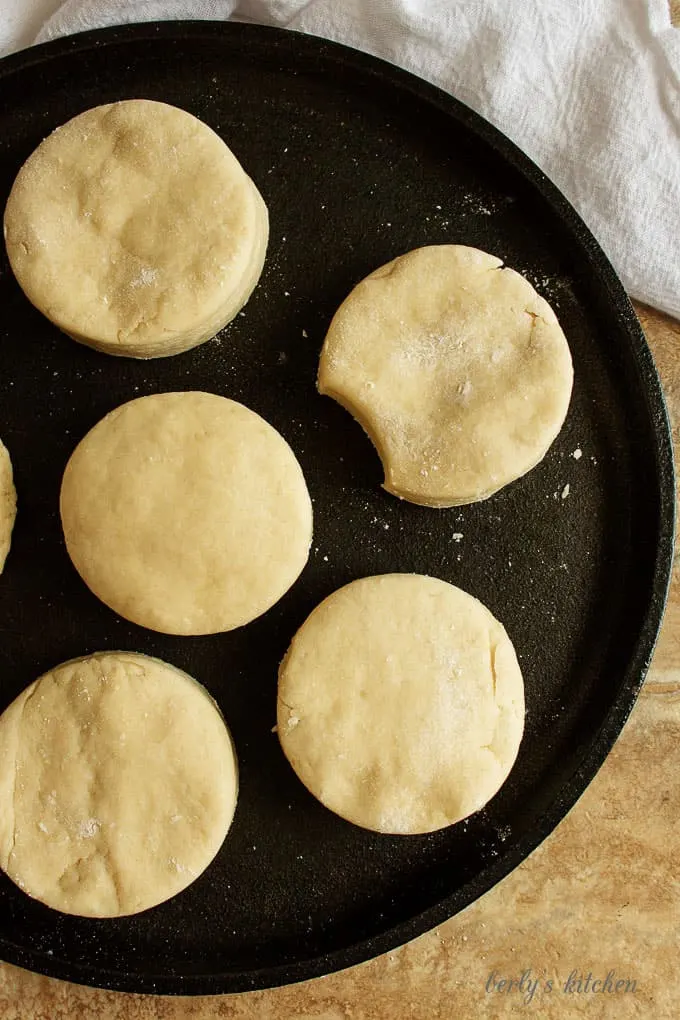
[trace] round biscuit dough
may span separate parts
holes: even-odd
[[[7,251],[14,274],[29,300],[56,325],[74,339],[109,354],[145,358],[177,354],[208,340],[234,317],[250,296],[262,271],[268,238],[268,213],[259,192],[222,139],[206,125],[184,110],[151,100],[127,100],[87,110],[51,133],[26,161],[15,180],[5,209],[4,226]]]
[[[524,727],[524,687],[515,652],[504,628],[480,602],[447,582],[425,575],[391,574],[362,578],[334,592],[314,610],[296,634],[279,670],[277,731],[284,752],[303,784],[327,807],[352,823],[383,833],[402,834],[431,832],[456,822],[481,809],[502,786],[516,758]]]
[[[574,372],[567,341],[550,306],[521,275],[503,265],[499,258],[459,244],[418,248],[379,268],[354,288],[333,318],[322,349],[318,378],[319,391],[336,399],[361,423],[379,452],[385,475],[384,488],[398,497],[426,506],[445,507],[483,500],[539,464],[563,425],[570,399]]]
[[[145,655],[128,652],[100,652],[61,664],[28,686],[0,717],[0,868],[30,896],[62,912],[92,917],[115,917],[139,912],[171,898],[192,883],[215,857],[231,825],[237,798],[237,763],[230,735],[216,704],[201,685],[177,668]]]
[[[16,491],[14,486],[12,466],[9,453],[0,439],[0,574],[3,571],[6,559],[10,549],[12,532],[16,516]]]
[[[300,465],[283,437],[261,417],[239,403],[211,393],[183,392],[149,395],[129,402],[108,413],[79,443],[66,466],[61,489],[61,515],[67,551],[85,583],[104,602],[123,617],[153,630],[180,635],[208,634],[235,629],[265,612],[289,589],[307,562],[312,534],[312,506]]]

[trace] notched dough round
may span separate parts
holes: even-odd
[[[169,634],[191,635],[217,633],[246,624],[269,609],[292,585],[307,562],[312,534],[312,506],[300,465],[283,437],[259,415],[235,401],[205,391],[153,394],[126,403],[109,413],[79,443],[66,466],[61,489],[61,516],[67,550],[82,579],[98,597],[120,615],[143,626]]]
[[[128,100],[87,110],[50,134],[23,165],[10,192],[3,221],[10,264],[29,301],[72,338],[106,353],[147,359],[182,352],[214,336],[244,306],[262,271],[268,238],[268,213],[259,192],[228,147],[214,131],[186,111],[152,100]]]
[[[204,871],[218,851],[231,825],[237,798],[237,763],[230,734],[214,701],[199,683],[169,664],[139,653],[101,652],[61,664],[30,685],[0,716],[0,866],[27,894],[60,911],[89,917],[115,917],[143,911],[182,891]]]
[[[500,259],[476,249],[454,244],[419,248],[378,269],[355,287],[334,316],[321,352],[318,379],[319,391],[336,399],[362,424],[378,450],[385,474],[384,488],[395,495],[421,505],[444,507],[483,500],[536,465],[542,459],[564,423],[572,390],[573,368],[567,341],[550,306],[521,275],[503,266]]]
[[[524,727],[524,684],[514,649],[504,628],[480,601],[442,580],[423,575],[389,574],[358,579],[333,593],[314,610],[296,634],[279,669],[277,732],[285,754],[304,785],[328,808],[357,825],[384,833],[424,833],[448,826],[482,808],[503,784],[516,758]]]

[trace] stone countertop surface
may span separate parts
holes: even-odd
[[[674,1020],[680,1013],[680,980],[676,974],[680,936],[680,884],[677,880],[677,851],[680,847],[680,568],[677,550],[665,619],[650,671],[635,707],[606,762],[579,801],[553,833],[515,871],[462,913],[406,946],[357,967],[305,983],[267,991],[215,997],[157,997],[101,991],[51,979],[0,962],[0,1020],[372,1020],[467,1020],[472,1017],[507,1018],[533,1015],[545,1020],[569,1018]],[[644,306],[635,305],[663,382],[672,423],[676,461],[680,463],[680,324]],[[674,24],[680,22],[680,0],[671,0]]]

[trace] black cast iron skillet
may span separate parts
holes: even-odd
[[[44,670],[64,660],[100,649],[132,649],[165,658],[204,682],[219,703],[234,733],[241,766],[241,792],[233,829],[214,863],[192,887],[166,904],[130,919],[99,921],[64,916],[39,905],[0,875],[0,954],[6,961],[73,981],[142,992],[217,993],[297,981],[356,963],[415,937],[472,902],[525,858],[570,809],[602,763],[634,703],[651,656],[666,596],[673,542],[674,475],[668,423],[653,361],[626,295],[600,248],[566,200],[534,165],[496,130],[451,97],[390,65],[315,38],[245,25],[170,23],[123,27],[71,37],[15,55],[0,63],[0,200],[3,204],[22,161],[51,129],[90,106],[134,96],[162,100],[190,110],[221,134],[255,180],[270,208],[271,242],[262,281],[244,311],[216,340],[182,356],[146,363],[108,357],[72,343],[29,305],[13,278],[3,251],[0,268],[0,432],[13,457],[20,503],[14,543],[0,586],[0,710]],[[342,584],[362,575],[396,570],[425,572],[447,579],[479,597],[505,625],[517,649],[526,681],[528,726],[511,778],[486,809],[462,824],[422,837],[382,837],[347,824],[318,804],[294,777],[273,734],[277,666],[294,631],[318,601]],[[554,306],[568,338],[575,365],[575,391],[566,424],[542,465],[483,504],[440,512],[402,503],[382,491],[379,460],[361,429],[338,405],[314,392],[317,358],[329,320],[354,283],[381,264],[416,245],[456,241],[489,250],[526,275]],[[67,560],[57,517],[62,470],[75,443],[107,411],[138,394],[204,388],[245,402],[279,429],[299,456],[314,500],[315,534],[310,562],[295,587],[266,616],[233,633],[189,640],[158,635],[121,620],[89,593]]]

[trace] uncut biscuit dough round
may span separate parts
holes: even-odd
[[[0,865],[10,878],[31,896],[60,911],[83,916],[112,917],[136,913],[166,900],[191,884],[213,860],[231,825],[237,798],[237,763],[230,734],[214,701],[198,682],[166,662],[132,652],[100,652],[61,664],[30,685],[0,717]]]
[[[214,336],[245,304],[262,272],[268,237],[268,213],[259,192],[222,139],[206,125],[184,110],[152,100],[127,100],[87,110],[51,133],[26,161],[15,180],[5,209],[4,226],[7,251],[13,272],[29,300],[54,323],[74,339],[109,354],[146,358],[178,354]]]
[[[16,516],[16,491],[14,486],[12,466],[9,453],[0,439],[0,574],[4,568],[5,562],[10,549],[12,532]]]
[[[572,392],[573,372],[568,343],[550,306],[521,275],[503,266],[500,259],[476,249],[454,244],[418,248],[378,269],[355,287],[333,318],[322,349],[318,378],[319,391],[334,398],[353,414],[371,438],[383,463],[385,490],[414,503],[443,508],[482,500],[530,470],[542,459],[563,425]]]
[[[239,403],[211,393],[183,392],[151,395],[128,402],[109,413],[79,442],[66,467],[62,483],[60,505],[66,546],[73,563],[87,585],[104,602],[122,616],[145,627],[170,634],[191,635],[221,632],[246,624],[269,609],[291,586],[307,562],[312,534],[312,506],[300,465],[283,437],[261,417]]]
[[[325,806],[353,823],[382,833],[425,833],[453,824],[483,807],[500,788],[515,761],[524,727],[524,687],[515,652],[504,628],[480,602],[447,582],[425,575],[389,574],[362,578],[334,592],[313,611],[296,634],[279,670],[277,729],[282,748],[301,781]]]

